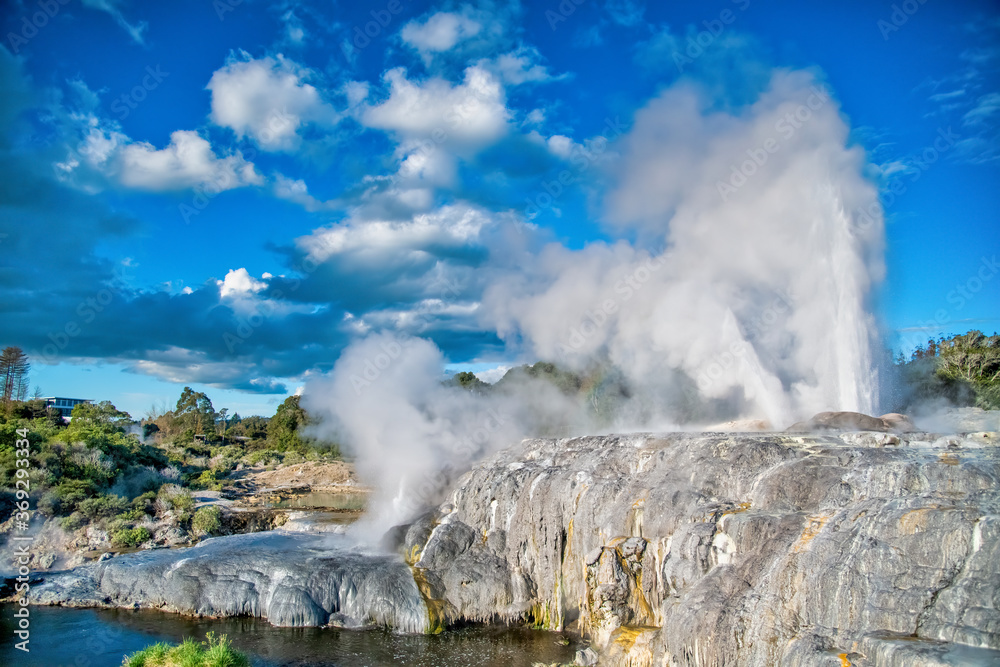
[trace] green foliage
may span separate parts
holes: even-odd
[[[300,396],[289,396],[277,409],[276,413],[267,424],[267,442],[269,447],[281,451],[297,450],[303,452],[308,446],[306,441],[302,439],[299,433],[299,429],[307,424],[307,416],[305,410],[300,407]]]
[[[33,422],[38,421],[47,426],[53,429],[58,429],[66,427],[61,414],[57,409],[50,407],[44,399],[32,399],[27,401],[15,403],[11,405],[10,412],[11,417],[23,419]]]
[[[445,384],[456,386],[474,393],[483,393],[489,390],[490,385],[480,380],[474,373],[468,372],[458,372],[449,380]]]
[[[194,501],[189,492],[182,488],[174,484],[165,484],[159,490],[158,497],[163,499],[170,504],[172,508],[176,509],[183,512],[190,512],[194,506]]]
[[[910,403],[942,398],[956,405],[973,405],[986,409],[1000,409],[1000,335],[987,336],[976,330],[946,339],[930,340],[925,347],[918,347],[913,353],[909,361],[901,361],[901,377],[908,390]]]
[[[123,433],[133,420],[129,414],[119,410],[109,401],[103,401],[97,404],[87,403],[80,403],[73,407],[70,428],[79,429],[91,427],[113,432]]]
[[[129,506],[128,500],[122,497],[108,494],[102,494],[102,495],[84,500],[78,504],[80,513],[91,520],[103,518],[111,518],[124,512]]]
[[[204,470],[198,475],[191,478],[189,484],[192,488],[204,490],[221,490],[223,485],[219,477],[219,473],[215,470]]]
[[[183,429],[191,430],[193,435],[214,434],[215,430],[216,414],[211,401],[204,392],[197,392],[189,387],[185,387],[175,407],[174,416],[181,424]]]
[[[148,529],[142,526],[132,528],[122,528],[113,532],[111,536],[111,544],[120,548],[132,548],[137,547],[151,539],[152,535]]]
[[[155,644],[125,658],[122,667],[249,667],[250,663],[247,656],[233,649],[225,634],[216,639],[214,633],[210,632],[206,634],[206,641],[199,643],[190,638],[186,639],[179,645],[171,647],[164,643]]]
[[[192,528],[203,534],[208,535],[218,532],[222,527],[221,518],[221,512],[218,507],[210,505],[198,509],[194,514],[192,521]]]

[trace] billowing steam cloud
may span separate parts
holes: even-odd
[[[679,369],[694,381],[703,398],[720,399],[740,416],[765,418],[777,427],[824,410],[875,410],[877,327],[868,309],[872,291],[882,276],[882,226],[875,187],[863,179],[864,151],[847,147],[848,129],[832,97],[806,72],[778,72],[758,102],[736,114],[712,109],[713,102],[694,84],[670,88],[638,113],[633,130],[623,141],[620,182],[608,198],[606,215],[615,226],[639,239],[636,244],[594,245],[580,252],[550,246],[525,274],[510,275],[492,284],[483,301],[487,319],[503,336],[520,335],[538,357],[578,365],[604,354],[636,384],[655,387]]]
[[[386,492],[374,518],[382,529],[434,501],[444,482],[493,449],[558,422],[565,433],[592,430],[658,428],[741,417],[765,419],[778,429],[822,410],[877,411],[877,328],[868,302],[882,277],[882,221],[875,187],[863,178],[864,151],[848,145],[848,127],[830,93],[808,72],[778,71],[754,105],[727,111],[695,84],[681,83],[663,92],[636,115],[633,129],[615,146],[617,179],[605,200],[605,219],[626,241],[593,244],[577,251],[551,244],[513,270],[499,257],[486,269],[491,277],[479,305],[480,321],[530,360],[544,359],[577,369],[616,368],[628,390],[613,423],[588,421],[588,410],[542,384],[481,397],[441,385],[443,357],[426,341],[383,334],[364,339],[347,349],[329,376],[308,386],[304,404],[357,453],[360,473]]]

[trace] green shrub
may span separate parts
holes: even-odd
[[[207,535],[217,532],[221,529],[221,512],[219,508],[215,506],[206,506],[198,509],[194,514],[192,520],[192,528],[201,533]]]
[[[103,494],[97,497],[87,499],[79,503],[79,511],[84,515],[91,519],[104,518],[110,518],[122,513],[129,507],[129,502],[123,497],[107,494]]]
[[[270,450],[257,450],[244,457],[244,462],[252,467],[262,463],[268,464],[272,459],[280,463],[283,457],[281,453]]]
[[[203,470],[198,477],[191,479],[190,484],[193,488],[208,490],[222,490],[222,483],[218,477],[218,473],[214,470]]]
[[[113,546],[127,548],[136,547],[149,540],[152,536],[149,530],[142,526],[131,528],[132,529],[124,528],[120,529],[114,532],[111,537],[111,542]]]
[[[146,513],[143,508],[136,507],[132,507],[114,517],[114,521],[117,521],[125,523],[138,521],[146,517]]]
[[[191,638],[186,639],[179,645],[171,647],[164,643],[158,643],[125,658],[122,667],[250,667],[250,662],[246,655],[232,649],[231,644],[224,634],[216,640],[214,632],[207,632],[205,642],[197,643]]]
[[[165,484],[159,490],[158,497],[163,499],[170,503],[173,508],[186,513],[194,509],[194,501],[188,491],[174,484]]]
[[[89,519],[80,512],[75,512],[68,516],[60,519],[60,524],[64,530],[73,531],[89,524]]]

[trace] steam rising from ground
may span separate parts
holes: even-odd
[[[619,177],[606,198],[605,218],[627,241],[592,245],[577,251],[553,244],[512,271],[498,259],[480,305],[481,324],[495,330],[528,360],[543,359],[584,371],[597,364],[618,370],[629,394],[611,424],[594,422],[592,412],[543,384],[484,397],[441,386],[443,356],[429,341],[379,334],[348,347],[330,375],[308,386],[304,400],[308,411],[325,417],[324,426],[357,453],[360,474],[389,493],[372,519],[384,528],[432,502],[443,483],[489,451],[557,423],[565,434],[595,429],[659,428],[743,417],[765,419],[777,429],[826,409],[877,413],[879,384],[874,352],[880,348],[869,301],[883,274],[882,221],[875,187],[862,176],[866,158],[860,148],[847,146],[849,129],[830,93],[810,73],[778,71],[754,105],[727,111],[695,84],[682,83],[667,89],[637,114],[632,130],[615,148],[620,155],[614,170]]]

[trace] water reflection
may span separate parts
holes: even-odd
[[[12,606],[4,605],[0,607],[0,630],[5,638],[0,650],[0,664],[30,667],[119,667],[124,656],[157,641],[178,642],[189,635],[202,640],[209,631],[228,635],[237,649],[250,654],[256,667],[296,666],[381,667],[519,667],[534,663],[572,662],[577,646],[564,635],[518,628],[470,627],[448,631],[437,636],[402,636],[383,631],[352,631],[329,628],[276,628],[261,619],[243,618],[219,619],[195,619],[154,611],[105,610],[31,607],[31,654],[15,650],[8,638],[12,637]]]

